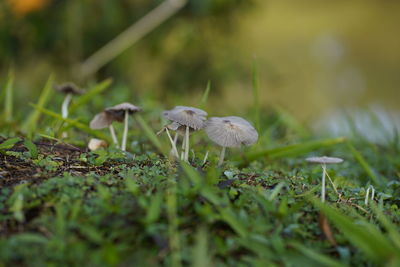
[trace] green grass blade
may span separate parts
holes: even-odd
[[[180,241],[179,232],[178,227],[179,229],[178,205],[177,200],[177,189],[176,182],[170,178],[169,183],[169,187],[165,195],[166,199],[166,208],[168,219],[168,232],[170,252],[171,266],[177,267],[181,266]]]
[[[94,130],[90,128],[84,124],[68,118],[64,118],[59,114],[33,104],[31,104],[34,108],[43,113],[57,119],[58,120],[63,121],[67,123],[71,126],[76,128],[84,132],[97,138],[105,140],[109,143],[111,143],[111,138],[103,134],[99,131]]]
[[[212,261],[210,258],[208,250],[208,235],[207,230],[203,227],[202,227],[198,229],[196,236],[196,244],[194,248],[193,249],[193,261],[192,266],[195,267],[211,266],[212,265]]]
[[[156,135],[146,121],[139,115],[135,115],[136,121],[139,123],[145,134],[150,141],[159,151],[161,153],[168,156],[167,149],[165,149],[160,141]]]
[[[335,145],[343,143],[347,140],[342,137],[339,138],[332,138],[313,141],[304,142],[299,144],[295,144],[277,148],[263,150],[261,151],[248,153],[246,156],[247,161],[252,161],[263,157],[272,159],[285,157],[302,155],[319,149]]]
[[[370,178],[374,184],[379,184],[381,183],[377,175],[373,169],[368,163],[359,151],[349,142],[347,142],[347,145],[350,151],[356,160],[361,166],[364,170],[365,172]]]
[[[208,98],[211,87],[211,82],[210,79],[207,83],[206,88],[201,99],[200,106],[200,107],[204,109],[207,103]]]
[[[297,242],[293,242],[289,244],[301,253],[308,258],[313,260],[318,263],[322,266],[335,267],[341,267],[346,266],[335,260],[331,259],[331,258],[320,253],[312,249],[310,249]]]
[[[91,100],[95,96],[101,93],[105,90],[110,86],[112,82],[112,78],[109,78],[96,85],[89,90],[89,91],[75,99],[69,108],[69,114],[73,114],[78,108],[84,105]]]
[[[16,137],[17,138],[12,138],[7,140],[0,144],[0,150],[11,149],[16,143],[20,141],[20,138]]]
[[[5,88],[5,95],[4,114],[4,118],[6,122],[11,122],[13,119],[13,104],[14,78],[14,74],[12,70],[10,70],[8,75],[7,82]]]
[[[32,159],[37,159],[38,157],[38,151],[37,147],[31,140],[27,139],[24,142],[25,147],[28,149],[29,154]]]
[[[349,240],[355,246],[362,250],[367,257],[376,262],[385,262],[395,257],[398,251],[394,248],[392,243],[385,236],[375,225],[371,224],[364,220],[361,220],[356,224],[353,219],[345,215],[341,212],[315,199],[311,200],[315,206],[320,209],[337,228],[344,234],[345,238]]]
[[[255,127],[259,132],[260,130],[260,105],[259,84],[258,71],[257,67],[256,62],[253,63],[252,76],[252,83],[253,95],[254,117]]]
[[[36,105],[39,108],[44,108],[49,100],[53,92],[54,76],[52,75],[51,74],[47,81],[45,86],[42,91],[38,101]],[[41,113],[40,109],[35,109],[26,120],[23,125],[23,131],[27,133],[28,135],[29,136],[33,136],[32,135],[36,130]]]
[[[399,251],[400,251],[400,231],[398,227],[390,221],[374,202],[373,201],[370,205],[370,206],[373,212],[375,213],[378,220],[381,223],[388,233],[389,237],[396,246]]]

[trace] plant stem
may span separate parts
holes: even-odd
[[[183,138],[182,143],[181,160],[184,160],[185,152],[184,154],[185,150],[186,138],[184,134]]]
[[[324,202],[325,202],[325,183],[326,169],[326,165],[324,164],[322,164],[323,173],[322,174],[322,179],[321,194],[321,201]]]
[[[186,126],[186,137],[185,139],[186,143],[185,154],[185,158],[184,160],[188,162],[189,160],[188,161],[189,157],[189,126]]]
[[[70,102],[72,98],[72,93],[71,95],[70,93],[66,95],[62,104],[62,118],[67,118],[68,116],[68,107]]]
[[[129,114],[128,110],[125,111],[124,124],[124,129],[122,143],[122,148],[121,146],[122,151],[126,151],[126,146],[128,131],[128,120]]]
[[[166,132],[171,143],[172,149],[174,154],[178,159],[179,157],[179,155],[175,142],[173,141],[168,129],[169,128],[165,128],[166,130]]]
[[[207,161],[208,156],[209,152],[208,149],[203,160],[203,164],[201,165],[205,165],[205,164]]]
[[[221,151],[220,157],[219,159],[218,166],[221,166],[223,164],[225,155],[226,147],[223,147]]]
[[[119,148],[119,142],[118,142],[114,127],[111,125],[110,124],[109,128],[111,135],[113,141],[117,148]]]

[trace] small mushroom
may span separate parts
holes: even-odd
[[[77,87],[75,84],[71,83],[66,83],[64,84],[63,84],[56,86],[55,87],[56,90],[66,95],[62,104],[62,116],[63,118],[67,118],[68,116],[68,107],[73,95],[80,95],[84,93],[84,90]]]
[[[117,118],[116,118],[110,114],[104,111],[95,115],[95,117],[91,120],[90,124],[90,128],[93,129],[102,129],[108,127],[114,143],[115,144],[118,149],[119,147],[119,143],[116,135],[115,130],[112,124],[113,121],[122,121]]]
[[[106,141],[99,139],[93,138],[89,140],[88,147],[90,151],[94,151],[99,149],[102,148],[106,148],[108,145]]]
[[[322,170],[323,170],[322,177],[321,197],[321,201],[324,202],[325,202],[325,178],[327,174],[326,168],[326,164],[338,164],[343,162],[343,159],[334,157],[328,157],[324,156],[322,157],[310,157],[306,159],[306,161],[312,163],[317,164],[321,164]]]
[[[128,130],[128,119],[129,115],[133,114],[142,110],[141,108],[129,103],[123,103],[112,107],[107,108],[102,112],[98,114],[94,117],[90,123],[90,127],[93,129],[100,129],[104,128],[109,127],[112,138],[115,144],[119,147],[118,141],[112,123],[113,121],[124,122],[124,129],[122,141],[121,148],[124,152],[126,149],[126,145]]]
[[[228,117],[213,117],[208,119],[206,123],[205,130],[209,138],[218,145],[222,146],[222,150],[219,159],[218,166],[221,166],[224,160],[226,148],[229,147],[239,147],[243,145],[249,146],[257,142],[258,138],[258,134],[255,128],[249,122],[242,118],[234,116],[230,116]]]
[[[182,149],[181,160],[188,161],[189,155],[189,135],[191,131],[195,131],[204,128],[207,115],[207,112],[197,108],[184,106],[176,106],[174,109],[162,112],[163,117],[173,122],[165,127],[164,128],[169,134],[168,129],[177,131],[172,145],[171,137],[170,140],[175,153],[177,153],[176,144],[178,136],[178,133],[180,133],[184,136],[182,144]]]

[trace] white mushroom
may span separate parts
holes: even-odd
[[[128,130],[128,119],[129,115],[133,114],[142,110],[141,108],[129,103],[123,103],[112,107],[107,108],[102,112],[96,115],[90,123],[90,127],[93,129],[101,129],[107,127],[109,127],[114,143],[119,147],[118,141],[116,137],[115,131],[112,125],[112,121],[116,121],[120,122],[124,121],[124,129],[122,141],[121,148],[124,152],[126,149],[126,145]]]
[[[107,142],[104,142],[106,141],[99,139],[94,138],[90,139],[90,140],[88,144],[88,147],[90,151],[94,151],[100,149],[100,148],[104,148],[108,146]]]
[[[323,170],[322,177],[321,196],[321,201],[324,202],[325,202],[325,182],[325,178],[327,174],[326,168],[326,164],[338,164],[343,162],[343,159],[334,157],[328,157],[324,156],[322,157],[310,157],[305,160],[308,162],[317,164],[321,164],[321,166]]]
[[[242,145],[249,146],[257,142],[258,138],[258,134],[255,128],[249,122],[242,118],[234,116],[227,117],[213,117],[207,120],[205,130],[209,138],[218,145],[222,146],[222,150],[219,158],[218,166],[222,165],[225,155],[225,151],[227,147],[239,147]]]
[[[166,127],[164,127],[166,131],[170,130],[174,130],[177,132],[174,139],[173,145],[170,137],[170,139],[172,146],[177,155],[176,142],[178,137],[178,133],[181,133],[184,137],[182,144],[182,148],[184,152],[182,152],[181,159],[182,160],[188,161],[189,155],[189,133],[204,128],[207,115],[207,112],[197,108],[192,107],[180,106],[176,106],[174,109],[162,112],[163,117],[173,122]]]
[[[63,118],[67,118],[68,116],[68,107],[73,95],[80,95],[84,93],[84,90],[77,87],[75,84],[71,83],[66,83],[61,85],[55,86],[55,88],[56,90],[66,95],[62,104],[62,110],[61,108]]]

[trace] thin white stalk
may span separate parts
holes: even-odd
[[[64,99],[64,100],[62,104],[62,118],[67,118],[68,116],[68,107],[70,102],[72,98],[72,94],[70,93],[68,93]]]
[[[173,141],[168,129],[169,128],[165,128],[166,132],[171,143],[172,148],[174,156],[177,158],[179,158],[179,155],[175,142]]]
[[[183,138],[182,143],[181,160],[184,160],[185,153],[185,149],[186,139],[184,134]]]
[[[325,202],[325,182],[326,170],[326,166],[324,163],[322,166],[323,171],[322,175],[322,179],[321,194],[321,201],[324,202]]]
[[[184,160],[188,162],[189,160],[189,126],[186,126],[186,135],[185,139],[186,143],[185,150],[185,156]]]
[[[368,205],[369,199],[369,194],[371,190],[371,200],[374,200],[375,190],[373,186],[371,184],[367,189],[365,199],[365,205]]]
[[[174,142],[175,146],[176,146],[178,139],[179,134],[177,131],[174,138]]]
[[[218,166],[221,166],[223,164],[225,155],[226,147],[223,147],[221,151],[220,157],[219,159]]]
[[[114,127],[111,125],[110,124],[109,128],[111,135],[113,141],[117,148],[119,148],[119,144],[115,131]]]
[[[207,151],[203,160],[202,166],[203,165],[207,162],[209,152],[207,149]]]
[[[126,146],[128,131],[128,121],[129,113],[126,109],[125,113],[124,122],[124,130],[123,134],[122,145],[121,147],[122,151],[126,151]]]

